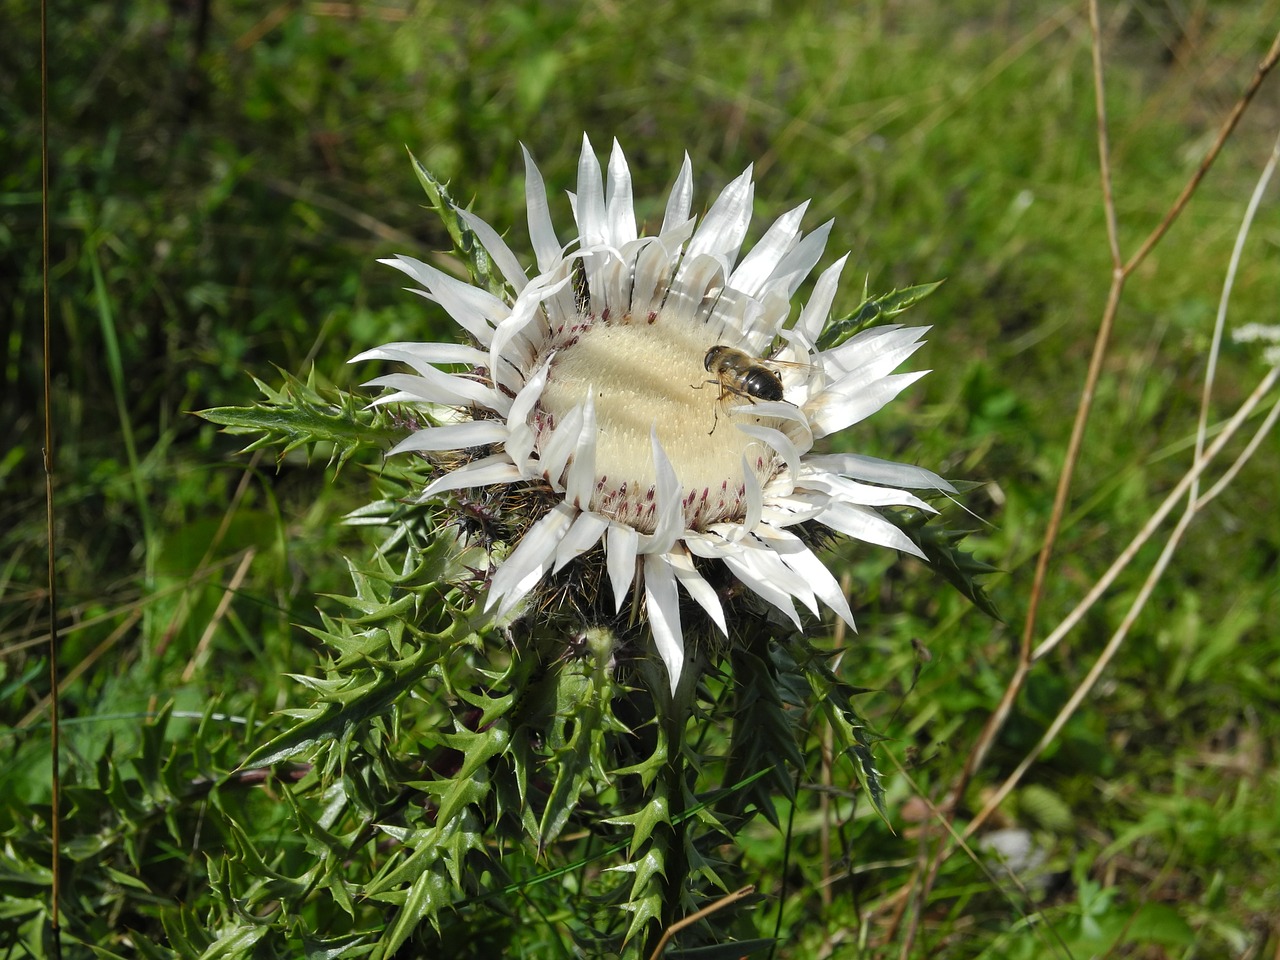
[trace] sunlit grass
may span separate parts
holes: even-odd
[[[1099,183],[1087,17],[1077,5],[803,5],[793,11],[762,3],[485,7],[451,3],[348,9],[335,4],[290,8],[273,24],[257,6],[213,6],[208,38],[166,4],[104,5],[53,19],[51,58],[54,398],[64,675],[87,662],[65,691],[64,712],[76,718],[63,771],[83,784],[107,749],[125,772],[144,754],[137,719],[167,704],[258,720],[304,696],[284,674],[311,671],[314,608],[348,583],[341,555],[365,550],[338,518],[373,495],[365,465],[348,464],[335,483],[319,461],[252,462],[189,411],[254,399],[251,375],[275,384],[280,369],[351,386],[346,358],[375,343],[448,335],[375,258],[448,249],[439,225],[421,209],[406,146],[490,222],[523,235],[520,141],[530,147],[564,215],[581,133],[624,142],[642,196],[661,196],[684,150],[693,156],[700,197],[754,161],[762,220],[811,195],[807,226],[837,218],[829,252],[854,251],[846,278],[868,277],[874,289],[947,278],[911,319],[935,326],[922,361],[935,370],[862,439],[868,451],[983,483],[967,496],[978,554],[1004,571],[989,586],[1009,625],[987,621],[917,565],[845,554],[861,634],[847,638],[842,671],[870,691],[863,706],[882,729],[894,831],[846,795],[821,819],[797,820],[784,888],[781,836],[754,836],[745,853],[765,894],[757,931],[766,937],[781,907],[789,957],[865,942],[865,955],[896,956],[912,923],[915,956],[1087,956],[1092,928],[1139,943],[1220,956],[1274,951],[1280,910],[1274,692],[1280,680],[1280,531],[1274,523],[1280,455],[1274,437],[1194,525],[1112,666],[991,825],[1027,828],[1047,857],[1024,891],[960,853],[947,861],[926,905],[897,913],[918,883],[919,836],[1009,681],[1028,593],[1111,270]],[[1042,639],[1088,590],[1188,468],[1216,303],[1246,201],[1275,136],[1274,77],[1183,215],[1128,284],[1039,618]],[[44,562],[39,429],[40,338],[35,44],[30,12],[9,3],[14,67],[0,76],[0,311],[7,317],[0,417],[13,431],[0,456],[0,639],[7,776],[0,779],[0,828],[17,845],[8,869],[32,873],[48,859],[32,831],[47,784],[42,648]],[[1104,9],[1104,55],[1121,249],[1131,251],[1167,211],[1271,41],[1280,9],[1274,4]],[[84,858],[85,890],[124,911],[73,934],[108,945],[127,927],[160,938],[160,916],[194,900],[204,846],[195,800],[172,816],[192,822],[189,851],[157,850],[128,830]],[[1115,628],[1158,552],[1152,545],[1050,659],[1038,665],[958,811],[969,816],[1037,741]],[[1227,325],[1276,321],[1278,228],[1268,199],[1245,247]],[[168,784],[228,770],[253,740],[241,723],[172,726],[151,759],[209,740]],[[1230,414],[1262,375],[1257,349],[1225,341],[1210,424]],[[8,879],[3,891],[25,904],[0,920],[0,940],[33,943],[43,890]],[[100,886],[101,862],[148,885],[145,898]],[[853,776],[837,763],[830,784],[847,789]]]

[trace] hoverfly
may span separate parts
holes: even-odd
[[[723,344],[718,344],[709,348],[704,357],[704,368],[717,378],[706,383],[718,383],[722,401],[727,393],[745,398],[753,403],[757,401],[775,402],[784,400],[784,388],[780,375],[768,365],[782,362],[761,360],[742,350]],[[718,420],[718,410],[710,433],[714,433]]]
[[[752,400],[779,401],[783,400],[783,386],[780,376],[761,361],[744,351],[722,344],[710,347],[704,357],[704,368],[717,377],[723,395],[726,391]]]

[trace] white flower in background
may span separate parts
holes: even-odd
[[[1233,332],[1233,339],[1238,343],[1260,343],[1264,345],[1262,349],[1261,357],[1264,363],[1269,366],[1280,366],[1280,325],[1267,325],[1253,322],[1242,325]]]
[[[537,267],[531,278],[493,227],[460,210],[515,294],[505,300],[407,256],[383,261],[412,277],[470,336],[472,343],[391,343],[355,357],[405,362],[416,374],[389,374],[370,382],[394,390],[376,402],[419,403],[440,425],[418,429],[391,452],[452,453],[454,466],[425,488],[422,497],[496,485],[534,486],[547,493],[541,513],[492,573],[486,607],[505,617],[546,578],[601,544],[616,613],[641,590],[649,627],[674,689],[685,659],[680,590],[697,603],[720,631],[728,633],[721,597],[704,576],[717,563],[799,627],[795,600],[815,613],[819,599],[852,626],[852,614],[837,581],[810,548],[814,523],[869,543],[918,554],[917,547],[876,509],[892,505],[929,506],[901,488],[952,489],[929,470],[854,454],[814,454],[814,441],[867,418],[923,373],[892,374],[919,347],[925,328],[882,326],[861,332],[832,350],[817,350],[845,257],[824,271],[794,324],[787,326],[792,296],[822,255],[830,222],[805,237],[799,227],[807,202],[780,217],[745,256],[739,256],[751,217],[754,190],[750,168],[726,187],[699,222],[692,210],[692,174],[687,156],[673,187],[657,235],[638,235],[629,168],[615,141],[605,175],[584,137],[576,195],[569,195],[578,234],[565,244],[554,231],[542,177],[526,151],[528,227]]]

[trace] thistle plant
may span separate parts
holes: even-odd
[[[935,284],[868,296],[848,314],[833,314],[844,257],[822,270],[801,309],[792,300],[821,260],[831,223],[803,234],[804,203],[777,219],[744,254],[754,199],[750,168],[696,214],[690,161],[677,172],[660,226],[647,236],[636,221],[629,167],[616,142],[603,169],[585,137],[572,204],[574,237],[557,233],[539,168],[525,153],[529,270],[494,228],[455,204],[444,185],[414,161],[423,189],[448,229],[467,280],[408,255],[385,260],[461,329],[452,343],[389,343],[354,357],[382,393],[364,401],[291,379],[254,408],[208,410],[206,417],[255,438],[250,447],[328,447],[339,464],[373,447],[390,453],[377,476],[379,498],[349,517],[379,537],[370,557],[349,562],[355,589],[315,632],[329,654],[322,678],[303,678],[305,702],[243,765],[291,770],[282,791],[309,852],[286,869],[261,850],[228,861],[216,878],[244,916],[276,904],[271,920],[229,925],[215,939],[227,945],[251,928],[255,943],[323,942],[328,956],[390,957],[411,943],[435,943],[451,955],[651,956],[673,940],[683,947],[734,941],[739,954],[764,943],[753,896],[729,896],[747,885],[734,842],[757,817],[782,830],[778,801],[793,802],[809,728],[819,716],[834,732],[855,789],[878,810],[883,796],[871,732],[855,708],[858,679],[830,669],[827,612],[853,628],[853,606],[820,552],[837,538],[923,557],[981,607],[990,607],[973,578],[984,569],[957,548],[959,534],[928,523],[956,489],[929,469],[834,449],[826,438],[846,433],[922,375],[895,371],[920,348],[925,329],[892,322]]]

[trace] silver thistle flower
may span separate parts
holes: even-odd
[[[423,499],[458,490],[536,484],[548,494],[513,549],[492,568],[485,608],[507,617],[543,580],[601,543],[616,612],[638,590],[673,692],[686,660],[678,591],[682,589],[726,635],[723,599],[703,575],[715,563],[800,627],[794,600],[816,613],[819,599],[852,626],[852,612],[835,578],[797,531],[814,523],[859,540],[920,555],[918,548],[876,508],[899,505],[932,509],[906,489],[952,489],[945,481],[925,469],[854,454],[814,454],[814,442],[872,414],[924,373],[893,373],[921,344],[926,329],[884,325],[863,331],[831,350],[817,349],[846,257],[820,274],[811,297],[790,327],[791,298],[822,255],[831,222],[804,236],[799,227],[807,202],[780,217],[745,256],[739,257],[751,217],[754,189],[750,167],[724,189],[701,220],[692,215],[692,173],[687,155],[675,182],[657,235],[641,236],[637,229],[629,168],[615,140],[605,175],[584,136],[576,195],[570,195],[578,236],[562,245],[553,227],[542,176],[525,151],[528,227],[538,271],[531,278],[492,226],[459,209],[514,293],[503,299],[404,255],[383,261],[413,278],[470,336],[472,343],[390,343],[354,357],[405,362],[417,373],[382,375],[369,383],[392,390],[375,402],[422,404],[436,425],[419,428],[390,452],[454,453],[457,460],[422,492]],[[446,372],[437,365],[460,365],[468,372]]]

